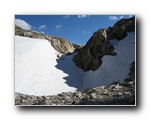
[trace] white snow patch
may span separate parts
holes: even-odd
[[[80,83],[80,75],[77,72],[75,68],[77,68],[76,67],[71,60],[72,56],[66,57],[67,61],[66,60],[58,59],[57,55],[55,54],[57,53],[55,50],[47,40],[36,39],[30,38],[25,37],[15,36],[15,92],[31,95],[52,95],[57,94],[63,92],[69,92],[69,91],[73,92],[77,90],[77,88],[70,86],[64,82],[68,82],[67,76],[68,78],[71,76],[69,83],[72,84],[77,87],[82,89],[82,87]],[[60,61],[61,66],[59,67],[66,70],[66,73],[56,67],[57,65],[59,66],[56,61]],[[73,74],[74,76],[71,75]],[[75,80],[78,79],[79,79],[79,80]]]

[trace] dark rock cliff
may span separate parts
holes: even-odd
[[[133,17],[129,19],[121,19],[120,21],[116,22],[116,23],[113,27],[109,27],[107,30],[107,38],[108,40],[115,39],[120,40],[124,39],[127,35],[127,32],[134,32],[135,30],[135,17]]]
[[[107,39],[107,34],[105,29],[101,29],[101,30],[96,31],[93,35],[89,40],[85,46],[81,50],[78,54],[74,56],[73,60],[76,64],[77,66],[81,68],[85,71],[92,70],[97,70],[102,63],[101,58],[105,55],[114,55],[118,54],[114,51],[115,48],[111,45]]]

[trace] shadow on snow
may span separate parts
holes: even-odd
[[[67,74],[67,76],[63,78],[65,81],[65,82],[68,86],[76,88],[77,91],[79,91],[83,90],[82,80],[79,72],[72,59],[73,58],[73,54],[71,55],[62,55],[61,58],[57,59],[56,58],[57,64],[55,67],[60,70]]]

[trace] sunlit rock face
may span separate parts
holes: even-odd
[[[82,45],[74,44],[68,41],[63,38],[55,36],[51,36],[36,32],[27,30],[25,30],[17,26],[15,26],[15,35],[26,37],[32,38],[36,38],[40,39],[47,40],[50,42],[54,49],[62,54],[68,54],[72,53],[76,51],[78,51],[83,47]]]

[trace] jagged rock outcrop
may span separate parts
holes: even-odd
[[[135,17],[133,17],[129,19],[121,19],[120,21],[116,22],[116,23],[113,27],[109,27],[107,30],[107,38],[108,40],[115,39],[120,40],[124,39],[127,35],[127,32],[134,32],[135,30]]]
[[[76,64],[77,66],[81,68],[85,71],[92,70],[97,70],[102,63],[101,58],[105,55],[114,55],[118,54],[113,50],[115,49],[110,43],[107,39],[107,36],[106,29],[103,29],[96,31],[93,35],[89,40],[86,45],[82,48],[78,54],[74,56],[73,60]]]
[[[26,37],[35,38],[42,39],[46,39],[50,42],[54,49],[63,54],[68,54],[72,53],[76,51],[78,51],[84,46],[80,45],[74,44],[70,42],[69,42],[63,38],[58,37],[54,36],[49,36],[44,34],[31,31],[25,30],[17,26],[15,26],[15,35],[23,36]]]
[[[74,44],[72,43],[75,49],[75,51],[80,51],[81,49],[82,47],[83,49],[83,45],[79,44]]]
[[[50,41],[52,46],[53,46],[54,49],[63,54],[69,54],[79,50],[82,48],[82,45],[77,45],[70,42],[69,42],[63,38],[55,37],[50,37],[52,38],[48,40]]]
[[[120,40],[126,37],[127,36],[127,32],[134,32],[135,30],[135,17],[128,19],[123,19],[117,22],[112,28],[110,27],[107,29],[101,29],[95,32],[93,35],[82,49],[74,56],[73,60],[74,62],[77,66],[85,71],[93,70],[93,71],[98,69],[101,66],[102,62],[101,58],[105,55],[117,55],[116,51],[115,53],[115,48],[113,47],[109,41],[109,40],[114,39]]]
[[[41,33],[33,32],[34,31],[25,30],[15,25],[15,35],[22,36],[26,37],[33,38],[46,39],[47,37],[47,36]]]

